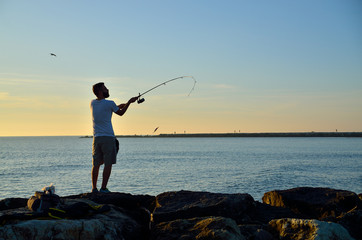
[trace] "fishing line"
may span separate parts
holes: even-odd
[[[195,81],[194,82],[193,86],[188,95],[189,96],[194,89],[196,84],[196,81],[194,77],[192,76],[183,76],[175,78],[174,78],[159,84],[152,88],[148,90],[141,94],[141,93],[139,94],[137,102],[139,103],[137,104],[139,104],[145,101],[145,99],[140,97],[151,91],[163,85],[165,85],[170,82],[180,79],[187,78],[191,78]]]

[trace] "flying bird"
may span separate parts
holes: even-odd
[[[52,53],[50,53],[50,55],[56,57],[56,54]]]
[[[155,129],[153,133],[155,133],[158,129],[160,127],[155,128]]]

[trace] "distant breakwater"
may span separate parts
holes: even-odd
[[[288,132],[284,133],[173,133],[169,134],[149,135],[116,135],[117,138],[167,138],[174,137],[178,138],[193,137],[362,137],[362,132]],[[80,138],[92,138],[92,136],[84,136]]]

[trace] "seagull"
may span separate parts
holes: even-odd
[[[153,133],[155,133],[157,131],[159,127],[157,127],[154,131]]]
[[[52,53],[50,53],[50,55],[56,57],[56,54]]]

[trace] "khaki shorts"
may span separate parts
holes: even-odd
[[[108,165],[115,164],[116,162],[117,153],[116,138],[114,137],[103,136],[99,137],[93,137],[92,154],[93,157],[92,162],[93,166],[98,166],[103,164]]]

